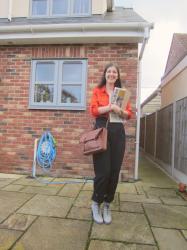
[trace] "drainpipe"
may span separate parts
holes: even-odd
[[[139,153],[140,129],[140,112],[141,104],[140,106],[141,92],[141,69],[142,59],[146,44],[149,38],[149,34],[150,28],[148,27],[147,26],[144,30],[144,38],[142,46],[138,57],[137,74],[137,108],[136,106],[137,112],[137,119],[136,136],[136,140],[135,145],[136,143],[135,158],[135,166],[134,179],[137,180],[138,180],[138,171],[139,157]]]
[[[107,0],[107,12],[112,12],[114,7],[114,0]]]
[[[12,0],[9,0],[8,5],[8,19],[11,23],[12,15]]]

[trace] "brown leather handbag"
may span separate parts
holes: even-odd
[[[107,148],[107,136],[108,132],[106,127],[99,128],[85,133],[81,136],[80,141],[82,144],[83,142],[83,154],[88,155],[94,154],[105,151]]]

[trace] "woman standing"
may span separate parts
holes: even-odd
[[[110,204],[113,200],[117,186],[119,175],[124,155],[125,149],[125,133],[123,123],[114,123],[108,122],[108,140],[107,151],[99,153],[93,155],[94,170],[95,174],[94,183],[94,189],[92,197],[93,202],[91,207],[94,221],[99,224],[105,223],[106,224],[110,224],[112,220],[110,208]],[[105,68],[101,82],[93,91],[90,108],[90,112],[96,118],[95,128],[105,127],[109,116],[109,112],[114,112],[124,119],[129,119],[132,113],[130,103],[128,103],[125,110],[122,110],[118,105],[110,103],[111,96],[115,87],[121,87],[121,83],[119,70],[117,66],[111,63]],[[103,214],[100,206],[104,202],[103,209]]]

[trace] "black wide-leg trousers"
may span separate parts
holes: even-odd
[[[93,155],[94,170],[95,174],[94,183],[94,191],[92,196],[92,200],[96,202],[101,203],[105,201],[109,203],[113,201],[118,182],[119,174],[121,167],[125,151],[125,132],[124,127],[122,123],[108,123],[107,130],[108,128],[108,135],[107,150],[103,152],[99,153]],[[96,118],[96,128],[105,127],[107,120],[106,118]]]

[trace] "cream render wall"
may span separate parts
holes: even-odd
[[[11,17],[27,17],[29,16],[30,4],[30,0],[12,0],[12,10]],[[106,12],[107,8],[107,0],[92,0],[92,14],[103,14]],[[8,18],[9,4],[9,0],[0,0],[0,18]]]
[[[0,0],[0,18],[8,18],[9,5],[9,1],[7,0]]]
[[[106,12],[107,8],[107,0],[92,0],[92,14],[104,14]]]
[[[174,78],[164,86],[163,87],[161,93],[161,99],[162,107],[164,107],[170,104],[187,96],[187,68],[186,68],[181,72]]]
[[[30,1],[28,0],[12,0],[12,17],[28,17],[29,15],[29,10],[30,6],[29,5]]]

